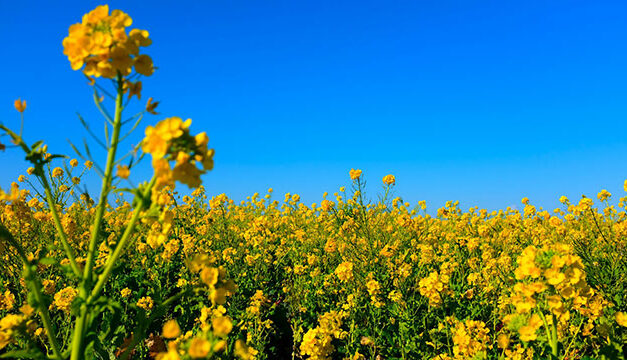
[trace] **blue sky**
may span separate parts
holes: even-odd
[[[149,31],[154,44],[146,50],[160,70],[145,80],[141,106],[149,96],[161,101],[160,116],[150,116],[125,146],[139,142],[144,127],[170,115],[193,119],[193,132],[207,131],[216,153],[214,170],[203,178],[209,194],[225,193],[238,200],[273,186],[276,194],[299,193],[305,202],[319,202],[322,193],[349,184],[348,170],[361,167],[368,182],[368,193],[374,198],[381,189],[381,176],[391,173],[397,176],[396,193],[412,203],[425,199],[432,209],[449,200],[460,200],[464,209],[474,205],[490,209],[518,206],[525,195],[535,204],[554,209],[561,194],[576,199],[583,194],[594,197],[603,188],[620,197],[627,173],[627,4],[619,1],[472,1],[180,1],[174,2],[112,1],[109,5],[131,14],[135,26]],[[3,85],[0,89],[0,121],[17,128],[18,118],[12,104],[18,96],[27,100],[26,139],[32,142],[44,138],[54,153],[72,153],[65,139],[79,143],[85,135],[75,115],[79,111],[99,134],[103,125],[92,103],[90,89],[79,72],[72,71],[60,45],[70,25],[101,2],[84,1],[48,2],[0,2],[0,38],[4,56],[0,57]],[[16,149],[0,152],[0,186],[5,188],[29,167]],[[142,167],[131,174],[136,181],[150,177],[150,170]],[[86,183],[91,193],[99,190],[94,177]]]

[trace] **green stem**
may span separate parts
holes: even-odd
[[[548,323],[544,314],[540,311],[539,310],[539,314],[544,324],[545,330],[547,337],[547,341],[548,341],[552,351],[552,355],[556,358],[557,358],[558,354],[557,334],[553,332],[554,328],[554,323],[550,328]]]
[[[584,320],[582,319],[577,329],[573,335],[573,336],[569,344],[564,353],[564,358],[568,353],[568,352],[576,339],[577,336],[584,322]]]
[[[83,303],[80,308],[80,316],[76,320],[76,321],[72,337],[71,360],[76,360],[84,358],[82,352],[85,325],[87,321],[88,313],[86,304]],[[80,293],[83,293],[82,286]]]
[[[141,212],[148,201],[146,199],[155,183],[157,178],[153,179],[141,197],[132,217],[124,232],[122,237],[115,249],[108,259],[103,272],[100,276],[96,284],[89,295],[86,293],[80,295],[87,301],[81,307],[81,312],[75,326],[72,343],[72,347],[71,360],[78,360],[83,358],[83,343],[85,327],[89,316],[93,315],[88,312],[89,306],[102,289],[113,269],[114,265],[120,257],[125,246],[129,239]]]
[[[153,188],[156,182],[156,177],[153,178],[147,187],[139,200],[139,202],[135,209],[132,217],[114,251],[108,258],[103,271],[99,277],[97,282],[87,300],[88,305],[96,297],[98,296],[118,260],[130,239],[136,223],[139,218],[141,211],[143,211],[147,203]]]
[[[91,230],[91,234],[86,263],[83,276],[85,280],[85,289],[89,288],[91,284],[93,268],[98,236],[107,202],[107,197],[110,190],[113,174],[113,170],[120,132],[122,122],[121,119],[123,107],[123,79],[119,75],[117,80],[118,84],[113,128],[113,132],[111,138],[104,175],[99,201],[95,216],[94,222]]]
[[[71,268],[74,274],[80,279],[82,275],[79,267],[76,261],[75,257],[74,252],[68,241],[67,237],[63,229],[56,207],[56,203],[54,200],[51,190],[50,185],[44,173],[41,170],[36,172],[42,181],[47,200],[57,231],[66,254],[69,260]]]
[[[107,203],[107,197],[111,188],[115,158],[122,121],[121,118],[123,107],[123,77],[118,74],[117,81],[117,91],[115,113],[112,136],[109,145],[104,175],[102,182],[102,186],[94,220],[92,227],[86,262],[83,274],[83,283],[79,290],[79,295],[81,299],[87,300],[91,290],[95,254],[99,236],[99,231],[102,225],[102,221]],[[71,360],[77,360],[83,358],[84,336],[85,328],[90,315],[88,309],[89,302],[86,302],[81,305],[80,314],[76,321],[73,334],[71,356]]]
[[[41,290],[41,285],[36,272],[34,272],[22,248],[19,243],[17,243],[10,232],[0,223],[0,238],[5,240],[14,247],[23,263],[27,273],[26,278],[31,283],[38,307],[41,318],[55,358],[62,359],[61,348],[56,338],[48,309],[45,305],[44,299]]]

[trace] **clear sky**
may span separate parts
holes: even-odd
[[[627,3],[621,1],[197,1],[111,1],[109,5],[131,14],[135,26],[149,31],[154,44],[146,50],[160,69],[144,82],[142,105],[149,96],[161,101],[160,115],[146,118],[139,131],[125,146],[140,140],[144,127],[170,115],[193,119],[192,131],[207,131],[215,151],[215,170],[203,177],[209,194],[225,193],[238,200],[273,186],[276,196],[286,192],[299,193],[305,202],[320,202],[321,194],[349,184],[348,170],[362,168],[373,198],[380,190],[382,176],[391,173],[397,176],[396,193],[412,203],[425,199],[432,209],[449,200],[459,200],[465,209],[474,205],[490,209],[518,206],[525,195],[535,204],[554,209],[561,194],[576,199],[583,194],[594,197],[602,188],[623,197],[623,182],[627,177]],[[12,101],[19,97],[27,100],[26,140],[46,139],[51,152],[72,154],[66,138],[78,143],[86,136],[75,115],[79,111],[100,135],[102,126],[92,102],[90,89],[79,72],[72,71],[60,45],[70,25],[101,2],[85,1],[0,1],[0,30],[2,82],[0,89],[0,121],[17,128],[19,122]],[[28,168],[21,153],[14,149],[0,153],[0,186],[5,188]],[[149,177],[148,168],[135,170],[131,178],[138,180]],[[98,193],[94,178],[87,183],[90,192]]]

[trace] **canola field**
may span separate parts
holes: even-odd
[[[319,204],[304,205],[296,194],[273,201],[271,189],[266,195],[255,194],[248,200],[239,204],[222,195],[209,198],[202,187],[183,198],[164,189],[159,195],[164,211],[142,219],[121,262],[103,292],[112,299],[93,326],[107,333],[100,346],[116,345],[108,351],[121,352],[144,318],[155,320],[143,330],[147,337],[135,348],[133,358],[177,359],[223,357],[226,352],[243,358],[348,359],[544,359],[622,358],[627,323],[625,286],[627,215],[622,208],[606,205],[610,193],[599,192],[600,209],[587,197],[574,204],[562,197],[563,207],[550,212],[538,210],[524,198],[524,211],[506,210],[491,213],[475,208],[465,212],[452,202],[437,210],[437,216],[428,216],[425,202],[414,206],[390,197],[373,204],[363,202],[361,174],[353,171],[353,187],[322,198]],[[55,237],[55,224],[46,207],[26,190],[17,190],[19,197],[2,205],[0,221],[21,243],[30,259],[47,259],[36,266],[44,295],[62,337],[75,306],[77,283],[66,277],[68,260]],[[44,343],[41,325],[30,314],[13,315],[27,299],[21,263],[7,247],[2,247],[2,348],[25,342]],[[63,207],[60,222],[83,268],[95,204],[85,197],[79,202]],[[119,201],[105,212],[95,269],[99,272],[132,214],[131,204]],[[169,311],[152,313],[181,290],[202,286],[172,301]],[[70,175],[57,170],[56,184],[71,183]],[[16,316],[24,323],[24,332],[10,328]],[[393,189],[395,179],[387,177],[385,189]]]
[[[18,127],[0,122],[0,150],[24,152],[26,172],[0,193],[0,359],[304,359],[318,360],[403,359],[625,359],[627,355],[627,197],[615,196],[604,190],[595,197],[559,198],[560,208],[545,210],[524,197],[519,210],[510,208],[490,212],[475,207],[465,210],[452,200],[437,210],[422,201],[410,205],[395,193],[396,178],[391,174],[382,178],[380,192],[364,187],[367,173],[355,168],[347,172],[347,186],[313,204],[303,204],[298,194],[254,194],[240,203],[202,185],[202,176],[213,169],[213,154],[207,133],[191,133],[191,121],[172,116],[146,127],[140,144],[127,150],[123,140],[138,127],[144,116],[157,115],[158,101],[149,98],[138,115],[123,115],[129,102],[140,100],[143,89],[141,79],[155,73],[152,57],[142,52],[153,43],[148,31],[130,27],[133,22],[129,14],[101,5],[83,16],[81,22],[71,26],[62,46],[73,70],[82,71],[92,88],[94,103],[103,115],[105,159],[93,159],[87,146],[72,156],[54,154],[43,141],[32,141],[23,132],[27,101],[18,98],[13,105],[22,123]],[[96,172],[102,180],[101,192],[92,196],[81,190],[88,172]],[[141,183],[135,168],[142,160],[151,162],[152,177]],[[194,190],[179,193],[181,183]]]

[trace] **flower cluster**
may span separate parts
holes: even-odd
[[[391,174],[387,174],[389,175],[384,176],[382,180],[384,184],[389,186],[395,184],[395,176]]]
[[[215,354],[222,353],[227,350],[227,337],[233,331],[234,326],[232,318],[226,314],[226,309],[223,305],[226,301],[226,297],[232,295],[236,289],[233,281],[224,279],[226,271],[211,266],[212,260],[205,255],[198,255],[188,264],[193,272],[199,272],[202,283],[207,286],[212,305],[203,307],[197,320],[200,330],[196,334],[189,332],[182,334],[179,326],[176,320],[169,320],[163,325],[162,338],[175,340],[168,342],[166,350],[155,355],[157,360],[178,360],[183,358],[200,359],[211,358]],[[241,359],[247,360],[255,358],[256,350],[237,339],[234,353]]]
[[[213,168],[213,160],[214,150],[207,147],[209,140],[205,132],[192,136],[189,131],[191,119],[184,121],[178,117],[171,117],[161,121],[154,127],[150,126],[146,127],[145,137],[142,143],[143,151],[152,155],[152,163],[157,181],[157,189],[167,186],[174,188],[174,182],[179,181],[193,188],[199,187],[201,183],[200,176]],[[173,170],[170,165],[170,161],[176,161]],[[196,163],[202,164],[202,169],[197,168]]]
[[[16,341],[19,335],[28,332],[34,332],[36,325],[34,321],[30,319],[34,313],[34,309],[28,305],[25,305],[20,308],[20,314],[10,314],[0,319],[0,350],[1,350],[11,343]]]
[[[154,305],[154,303],[151,297],[150,296],[146,296],[141,298],[137,301],[136,306],[143,309],[148,312],[149,311],[151,311]]]
[[[71,305],[78,294],[78,292],[75,288],[71,287],[67,287],[57,292],[54,296],[54,306],[58,309],[66,313],[70,313]]]
[[[209,293],[209,297],[213,305],[223,305],[226,301],[227,296],[231,296],[237,291],[237,287],[233,280],[226,280],[226,272],[224,268],[219,268],[211,266],[213,260],[205,255],[198,255],[191,261],[190,266],[193,272],[199,273],[201,281],[207,286]]]
[[[335,270],[335,273],[339,280],[344,281],[349,281],[353,276],[353,263],[349,261],[344,261],[346,262],[342,262]]]
[[[488,349],[490,340],[489,334],[489,330],[483,321],[467,320],[463,322],[457,321],[453,330],[453,342],[454,344],[453,351],[455,358],[462,359],[471,359],[476,358],[481,354],[484,359],[486,356],[486,350]]]
[[[378,281],[371,278],[371,279],[366,282],[366,287],[367,291],[370,296],[371,301],[374,306],[378,308],[383,306],[384,305],[379,299],[379,295],[381,291],[381,286],[379,282]]]
[[[420,294],[428,298],[430,306],[436,307],[441,305],[443,301],[442,295],[449,293],[449,289],[448,284],[449,280],[449,276],[445,274],[440,274],[436,271],[432,271],[428,276],[424,278],[419,281],[419,288]]]
[[[4,294],[0,293],[0,310],[11,310],[15,306],[15,302],[16,300],[14,295],[8,290],[6,290]]]
[[[515,276],[518,281],[514,286],[510,301],[516,312],[507,316],[506,321],[512,330],[517,330],[519,336],[522,341],[532,341],[538,339],[538,331],[544,326],[549,332],[553,332],[555,342],[569,335],[570,320],[574,311],[578,312],[587,319],[583,329],[583,333],[589,333],[594,326],[594,322],[601,314],[607,302],[587,284],[584,268],[581,258],[573,254],[570,246],[560,243],[556,243],[541,249],[534,246],[527,246],[518,258],[518,266],[514,272]]]
[[[349,171],[349,175],[352,181],[353,180],[357,180],[361,177],[362,173],[362,170],[358,169],[352,169]]]
[[[318,320],[319,324],[318,326],[307,331],[304,336],[300,348],[302,355],[309,355],[309,359],[314,360],[330,360],[335,348],[332,344],[333,339],[342,339],[346,337],[347,333],[341,329],[342,320],[347,314],[342,311],[330,311],[320,316]]]
[[[84,67],[83,72],[88,76],[114,78],[119,75],[128,76],[134,68],[137,73],[150,77],[154,70],[152,59],[147,55],[139,53],[141,47],[149,46],[152,42],[146,30],[134,29],[127,33],[126,28],[132,25],[132,20],[130,16],[119,10],[114,10],[109,14],[109,5],[101,5],[83,16],[82,23],[73,24],[69,29],[69,34],[63,41],[64,53],[68,58],[74,71]]]

